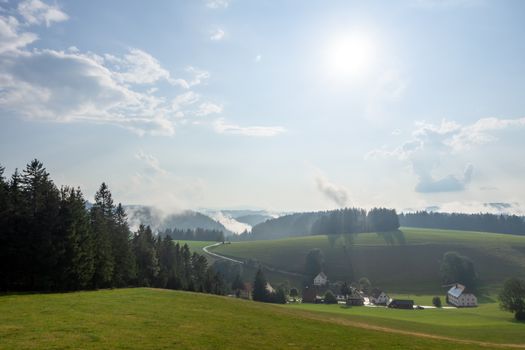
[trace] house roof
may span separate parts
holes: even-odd
[[[465,292],[466,288],[464,285],[459,284],[455,284],[449,289],[448,294],[452,296],[457,298],[458,297]]]
[[[318,278],[318,277],[323,279],[327,279],[327,276],[323,273],[325,272],[321,272],[314,278]]]
[[[395,299],[391,299],[389,303],[390,304],[395,304],[399,305],[402,304],[409,305],[413,305],[414,301],[413,300]]]
[[[371,295],[373,298],[377,298],[384,292],[379,289],[375,288],[374,288],[371,293]]]

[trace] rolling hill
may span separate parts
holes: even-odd
[[[326,236],[307,236],[273,240],[241,242],[214,248],[214,252],[237,258],[257,260],[268,266],[292,272],[303,273],[305,256],[311,249],[320,248],[325,256],[325,271],[331,281],[346,280],[356,280],[361,277],[368,277],[374,285],[390,291],[405,292],[437,293],[442,291],[439,272],[440,259],[446,251],[456,251],[468,257],[473,261],[481,283],[489,291],[497,290],[505,279],[514,276],[525,276],[525,237],[508,235],[475,232],[406,228],[396,233],[363,233],[357,235],[353,245],[345,245],[344,240],[340,239],[332,245]]]
[[[224,225],[201,213],[189,210],[176,213],[168,214],[162,212],[152,207],[137,205],[124,207],[128,216],[128,222],[133,230],[136,230],[140,224],[148,225],[155,231],[175,228],[184,230],[201,228],[211,230],[218,230],[223,231],[225,235],[234,234],[227,229]]]
[[[107,290],[58,294],[0,295],[0,349],[68,348],[101,349],[298,349],[341,349],[345,348],[376,349],[474,349],[481,347],[506,347],[499,344],[463,339],[453,339],[444,335],[400,330],[359,322],[340,313],[312,312],[291,307],[256,303],[232,298],[167,290],[137,288],[133,289]]]

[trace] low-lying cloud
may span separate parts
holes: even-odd
[[[332,201],[340,207],[345,207],[348,202],[348,194],[346,190],[342,187],[336,185],[330,182],[322,176],[317,176],[315,179],[318,190],[328,199]]]

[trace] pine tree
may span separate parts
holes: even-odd
[[[94,271],[94,252],[93,239],[90,226],[89,216],[85,208],[85,201],[80,190],[67,187],[63,187],[60,192],[60,209],[59,218],[60,222],[59,227],[61,253],[59,257],[58,268],[59,273],[57,283],[60,290],[75,290],[88,288],[92,282]]]
[[[254,282],[253,289],[252,297],[254,301],[267,302],[269,297],[269,294],[266,288],[267,282],[263,272],[261,268],[260,267],[257,271]]]
[[[232,283],[231,288],[235,293],[238,298],[240,295],[241,290],[244,290],[244,284],[239,273],[237,273]]]
[[[94,237],[95,257],[94,263],[95,269],[93,280],[93,286],[96,288],[103,288],[112,286],[115,261],[114,260],[110,235],[111,230],[114,229],[114,207],[111,194],[106,184],[102,183],[98,191],[95,195],[95,202],[91,209],[91,225]]]
[[[126,220],[126,214],[120,202],[115,209],[114,220],[114,227],[110,234],[112,246],[112,251],[114,259],[114,266],[112,280],[115,287],[123,287],[128,285],[136,278],[135,261],[131,245],[131,233]]]
[[[24,246],[29,245],[26,250],[29,254],[25,256],[25,261],[22,262],[23,270],[29,278],[29,283],[27,287],[31,290],[52,290],[57,287],[53,281],[57,268],[57,262],[59,254],[59,240],[55,235],[57,231],[59,206],[59,191],[53,183],[42,163],[35,159],[26,166],[21,177],[21,183],[22,195],[25,208],[25,225],[23,233],[25,242]]]
[[[158,276],[159,270],[159,264],[157,254],[155,247],[156,242],[150,227],[148,226],[140,225],[139,229],[133,239],[133,248],[135,256],[137,269],[137,286],[153,286]]]

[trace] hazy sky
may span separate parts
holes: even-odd
[[[102,180],[108,183],[116,200],[129,204],[153,204],[171,209],[257,207],[275,210],[310,210],[349,206],[368,207],[378,205],[400,209],[438,207],[442,210],[525,212],[525,2],[496,0],[302,1],[236,0],[140,1],[29,1],[0,1],[0,163],[11,173],[36,157],[44,162],[57,184],[79,185],[90,200]]]

